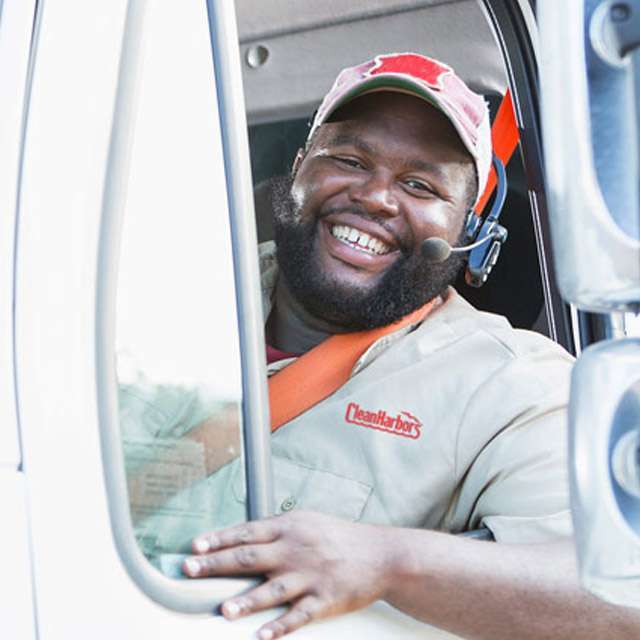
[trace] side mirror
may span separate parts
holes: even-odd
[[[598,343],[584,351],[573,370],[569,419],[570,437],[572,508],[580,566],[581,579],[584,586],[604,599],[626,606],[640,606],[640,339],[625,339]]]
[[[599,0],[543,0],[537,4],[540,33],[541,107],[547,180],[549,187],[550,220],[559,287],[564,298],[585,310],[606,313],[613,311],[638,310],[640,301],[640,209],[638,129],[636,85],[640,86],[640,51],[635,48],[640,38],[640,2],[633,0],[621,3]]]

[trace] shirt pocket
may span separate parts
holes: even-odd
[[[350,521],[359,521],[372,491],[372,486],[358,480],[306,465],[274,454],[273,459],[275,513],[280,514],[297,509],[313,511],[332,515]],[[240,502],[245,502],[245,491],[243,479],[240,473],[237,473],[232,485],[235,498]]]

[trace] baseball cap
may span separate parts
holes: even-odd
[[[320,125],[327,121],[333,112],[351,100],[368,93],[380,91],[394,91],[411,94],[423,99],[438,109],[449,119],[475,163],[478,186],[476,204],[484,192],[492,165],[492,151],[490,117],[487,105],[483,97],[470,89],[451,67],[434,59],[416,53],[406,52],[379,55],[368,61],[341,71],[330,90],[325,96],[314,116],[309,134],[309,140]]]

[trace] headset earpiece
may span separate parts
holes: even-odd
[[[484,223],[478,235],[478,241],[490,233],[493,235],[493,240],[489,241],[473,250],[469,254],[465,271],[465,280],[469,285],[477,288],[481,286],[486,282],[491,271],[498,259],[501,248],[508,236],[506,228],[496,223],[490,228]]]

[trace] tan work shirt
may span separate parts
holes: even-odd
[[[280,509],[295,506],[328,512],[353,520],[458,532],[487,525],[499,541],[520,542],[539,541],[570,534],[565,413],[572,357],[555,343],[536,333],[513,329],[504,317],[477,311],[450,288],[442,304],[420,324],[388,335],[372,345],[355,365],[350,381],[330,397],[281,428],[272,438],[277,498]],[[273,243],[261,246],[264,312],[267,317],[278,273]]]

